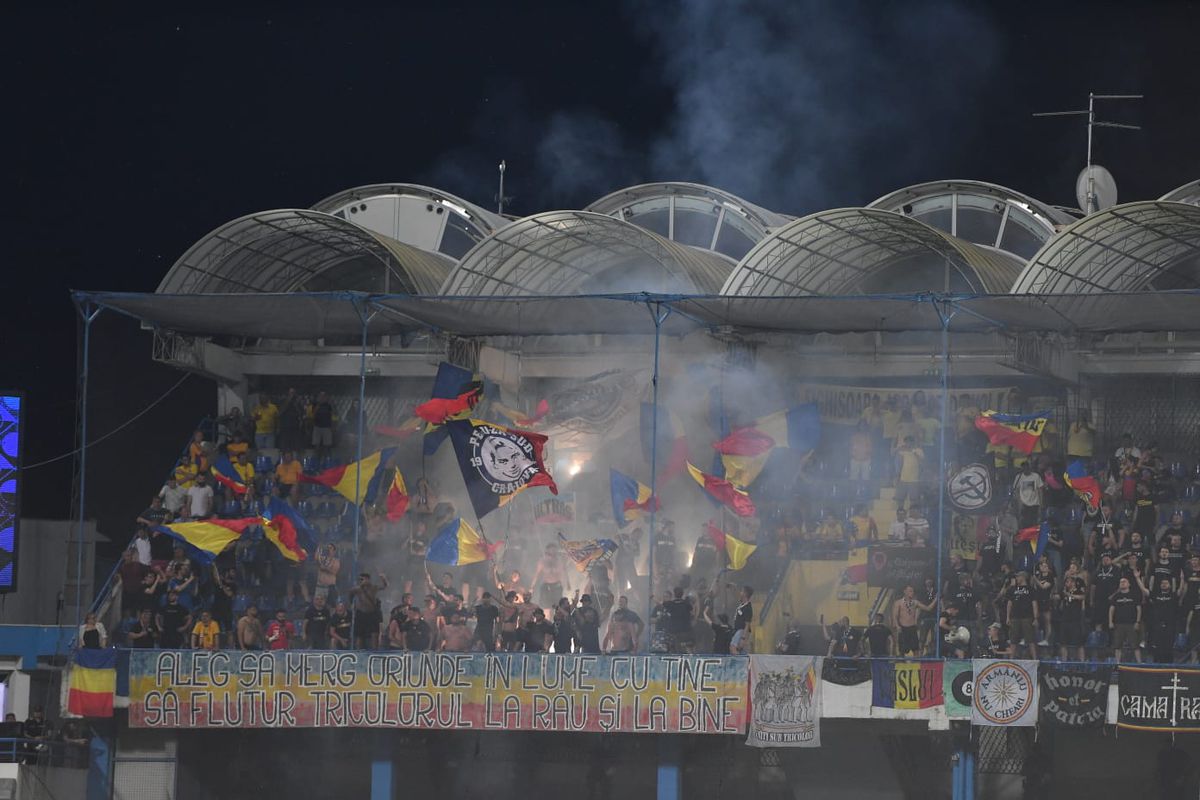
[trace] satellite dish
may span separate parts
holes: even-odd
[[[1080,172],[1076,182],[1076,196],[1079,208],[1088,214],[1114,206],[1117,202],[1117,189],[1115,180],[1110,172],[1101,165],[1091,165]],[[1089,176],[1092,184],[1092,208],[1088,207]]]

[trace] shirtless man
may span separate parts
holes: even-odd
[[[451,613],[442,630],[442,640],[439,650],[453,652],[466,652],[471,649],[472,639],[472,633],[468,628],[461,612],[456,611]]]
[[[522,578],[521,573],[517,570],[512,570],[507,581],[499,578],[496,566],[493,562],[493,575],[497,588],[506,595],[510,592],[514,592],[519,593],[522,597],[526,597],[529,593],[522,585]]]
[[[537,591],[539,586],[538,601],[541,606],[552,607],[564,596],[564,571],[565,564],[556,544],[552,542],[546,546],[543,557],[538,561],[531,585],[531,590]]]
[[[618,601],[618,608],[613,611],[604,640],[602,650],[607,653],[618,654],[636,653],[638,641],[644,627],[642,621],[638,615],[628,609],[628,601],[626,596],[621,596]]]
[[[439,639],[441,629],[444,625],[444,620],[441,614],[441,607],[436,596],[432,595],[426,595],[424,608],[419,611],[420,615],[429,627],[431,635],[430,648],[436,650],[440,644]]]
[[[247,609],[245,615],[238,620],[237,627],[237,641],[240,648],[244,650],[260,650],[264,649],[265,636],[262,624],[258,617],[258,608],[254,605],[250,605]]]
[[[500,619],[501,624],[500,635],[502,649],[506,651],[514,651],[519,649],[518,645],[520,639],[518,625],[520,614],[518,606],[521,602],[519,593],[509,590],[505,595],[504,600],[498,603],[502,609]]]
[[[915,598],[915,591],[912,585],[906,585],[903,590],[903,595],[894,602],[892,612],[892,619],[893,627],[896,632],[896,639],[899,655],[920,655],[920,641],[918,633],[918,621],[920,612],[932,610],[933,606],[923,604]]]

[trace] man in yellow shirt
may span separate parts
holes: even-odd
[[[295,459],[292,451],[284,451],[281,462],[277,465],[275,473],[277,483],[279,487],[279,495],[286,498],[293,486],[297,484],[302,473],[302,464]]]
[[[192,633],[192,649],[215,650],[219,648],[220,638],[220,627],[212,618],[211,611],[203,610],[200,621],[195,624]]]
[[[248,460],[245,451],[237,454],[233,466],[244,484],[248,486],[252,485],[256,476],[255,468]]]
[[[914,435],[907,435],[904,439],[902,444],[895,450],[895,458],[897,466],[897,476],[895,497],[898,508],[903,508],[909,499],[917,500],[918,496],[921,467],[924,457],[924,452],[916,443]]]
[[[255,423],[255,446],[258,450],[275,448],[275,436],[279,410],[265,393],[260,393],[256,405],[252,410],[251,415]]]
[[[1090,461],[1094,454],[1094,445],[1095,431],[1091,426],[1088,412],[1083,409],[1079,409],[1075,422],[1069,428],[1067,447],[1068,460],[1081,460]]]

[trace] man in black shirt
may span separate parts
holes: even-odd
[[[981,648],[981,655],[985,658],[1006,658],[1012,656],[1012,646],[1004,635],[1002,625],[996,621],[990,625],[988,631],[988,637]]]
[[[1028,648],[1029,658],[1037,658],[1034,620],[1038,618],[1040,610],[1030,587],[1028,573],[1020,572],[1016,574],[1015,585],[1010,589],[1007,607],[1007,615],[1010,632],[1010,639],[1014,646],[1019,644]]]
[[[735,632],[751,625],[753,621],[753,608],[751,603],[751,599],[754,593],[754,589],[749,584],[742,587],[740,594],[740,602],[735,611],[732,628]]]
[[[967,627],[974,639],[979,633],[977,626],[979,609],[979,599],[975,591],[973,579],[970,574],[964,572],[959,575],[957,591],[948,596],[948,600],[955,603],[958,609],[958,620],[960,625]]]
[[[329,631],[334,649],[351,649],[352,617],[344,601],[339,601],[335,606],[334,610],[329,619]]]
[[[1092,623],[1100,623],[1107,627],[1111,625],[1109,618],[1109,609],[1112,595],[1116,592],[1120,578],[1120,571],[1113,561],[1113,554],[1109,551],[1104,551],[1101,556],[1101,563],[1096,568],[1092,577],[1091,596],[1088,604],[1092,611]]]
[[[481,644],[485,652],[494,652],[497,638],[496,631],[496,624],[499,618],[500,610],[495,604],[493,596],[490,592],[484,591],[481,597],[481,602],[474,607],[476,622],[473,641]]]
[[[139,612],[138,620],[130,629],[127,635],[129,647],[134,648],[155,648],[159,642],[160,631],[153,621],[150,609],[143,609]]]
[[[544,611],[540,608],[536,608],[532,617],[526,624],[523,631],[526,652],[546,652],[548,644],[552,640],[554,633],[554,626],[546,621]]]
[[[327,606],[325,595],[316,595],[313,600],[312,605],[306,610],[305,617],[304,633],[310,649],[328,649],[329,643],[330,610]]]
[[[865,631],[865,637],[869,652],[866,654],[872,657],[885,657],[892,655],[892,640],[893,636],[890,627],[885,624],[885,616],[881,613],[876,613],[873,622]]]
[[[1169,579],[1163,577],[1156,585],[1152,585],[1149,598],[1150,609],[1150,623],[1146,638],[1153,651],[1155,663],[1170,664],[1174,662],[1174,646],[1179,618],[1178,596]]]
[[[1147,586],[1153,588],[1158,586],[1161,580],[1165,579],[1170,582],[1172,589],[1175,589],[1177,578],[1181,570],[1177,569],[1177,564],[1182,567],[1182,561],[1173,560],[1168,546],[1162,546],[1157,551],[1158,557],[1150,566]]]
[[[965,658],[968,654],[969,638],[967,642],[960,640],[959,633],[960,624],[958,616],[959,610],[957,602],[952,599],[947,603],[938,620],[938,634],[943,642],[942,655],[946,656],[952,653],[956,658]]]
[[[733,635],[733,630],[730,624],[728,615],[723,613],[718,614],[715,622],[706,612],[706,619],[710,624],[714,634],[712,652],[719,655],[730,655],[730,647]]]
[[[404,624],[405,643],[408,650],[413,651],[425,651],[430,649],[432,637],[431,629],[419,610],[415,608],[408,608],[408,621]]]
[[[691,653],[694,648],[692,629],[694,613],[691,601],[684,597],[684,591],[680,586],[673,589],[673,598],[662,605],[665,616],[665,628],[669,637],[668,651],[672,653]]]
[[[860,635],[850,624],[849,617],[843,616],[838,622],[826,627],[823,614],[818,618],[823,634],[828,642],[827,655],[831,657],[854,657],[859,654],[860,640]]]
[[[162,647],[166,649],[178,649],[184,646],[185,638],[191,631],[193,620],[187,609],[178,602],[178,593],[172,589],[167,595],[168,602],[161,610],[158,616],[157,622],[161,637],[160,642]]]
[[[584,594],[580,599],[580,606],[573,612],[572,617],[580,651],[586,654],[600,654],[599,627],[600,623],[599,614],[594,606],[590,595]]]
[[[1108,610],[1109,624],[1113,631],[1112,642],[1114,653],[1114,660],[1120,662],[1126,645],[1132,648],[1137,662],[1143,661],[1137,627],[1142,618],[1141,596],[1132,592],[1129,578],[1120,578],[1117,591],[1113,596]]]

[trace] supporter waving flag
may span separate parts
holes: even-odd
[[[365,457],[359,462],[336,466],[312,476],[301,474],[299,478],[300,482],[318,484],[331,488],[356,505],[366,504],[371,505],[376,501],[383,482],[389,476],[388,469],[389,463],[395,455],[397,447],[390,447],[375,452]]]
[[[1099,508],[1102,497],[1102,490],[1096,478],[1090,474],[1084,461],[1076,459],[1070,463],[1063,475],[1066,485],[1072,489],[1078,497],[1084,501],[1089,511],[1093,513]]]
[[[756,515],[756,508],[748,493],[734,485],[730,482],[705,473],[690,463],[686,463],[686,468],[695,481],[709,493],[714,499],[730,508],[737,515],[743,517],[749,517]]]
[[[617,543],[609,539],[595,539],[574,541],[566,539],[560,532],[559,535],[560,544],[566,554],[574,563],[579,572],[585,572],[592,563],[611,558],[618,548]]]
[[[241,536],[243,531],[248,527],[260,524],[260,519],[255,517],[237,519],[219,519],[215,518],[199,521],[173,523],[155,527],[156,531],[167,535],[181,542],[191,549],[193,556],[203,564],[210,564],[213,559]]]
[[[614,469],[610,469],[610,492],[613,511],[618,527],[622,527],[650,512],[659,510],[661,506],[657,498],[652,496],[650,487]]]
[[[245,494],[247,490],[246,484],[228,457],[223,455],[215,461],[211,468],[211,472],[215,480],[239,496]]]
[[[543,450],[548,438],[543,435],[484,422],[476,419],[448,421],[445,426],[449,433],[464,480],[477,517],[481,518],[491,511],[505,504],[518,494],[530,486],[544,486],[557,496],[557,486],[543,463]]]
[[[1051,414],[1050,410],[1024,415],[1007,414],[989,410],[981,413],[975,420],[975,427],[986,435],[992,445],[1007,445],[1027,455],[1032,453],[1044,431]]]
[[[279,498],[272,497],[261,518],[265,535],[279,550],[282,555],[289,560],[297,562],[306,560],[308,550],[315,549],[318,538],[317,533],[298,510]]]

